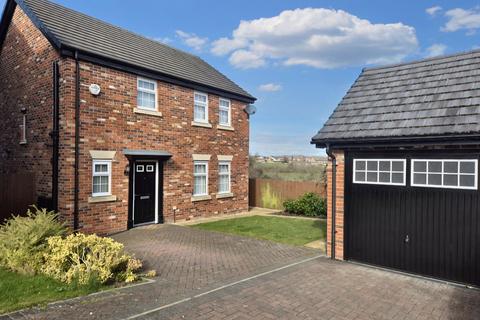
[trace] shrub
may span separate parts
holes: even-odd
[[[49,237],[47,249],[44,255],[45,261],[42,271],[47,275],[66,283],[77,283],[82,285],[97,281],[103,284],[112,281],[119,281],[132,282],[138,279],[136,272],[142,267],[141,261],[133,258],[125,253],[123,244],[117,242],[110,238],[105,238],[94,235],[78,234],[69,235],[65,239],[59,236]]]
[[[326,213],[327,209],[325,200],[321,198],[321,197],[314,193],[307,193],[298,199],[294,200],[286,200],[284,203],[284,207],[286,211],[293,214],[309,216],[310,217],[320,217],[318,216],[326,217]]]
[[[52,236],[62,236],[66,231],[65,226],[57,220],[58,216],[53,211],[49,211],[32,206],[24,217],[19,216],[15,216],[7,221],[4,225],[0,226],[0,265],[10,270],[24,274],[34,274],[39,272],[43,262],[43,254],[47,244],[47,239]]]

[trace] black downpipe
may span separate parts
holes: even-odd
[[[332,187],[331,185],[332,191],[332,206],[331,210],[332,214],[331,229],[331,259],[335,259],[335,247],[336,229],[336,225],[335,227],[336,221],[336,158],[330,148],[330,145],[327,144],[326,154],[332,159]]]
[[[73,228],[75,232],[78,231],[79,225],[79,152],[80,130],[80,69],[79,65],[78,52],[75,52],[76,85],[75,86],[75,152],[74,175],[74,201],[73,224]]]
[[[51,133],[52,141],[52,201],[51,205],[53,210],[58,213],[58,188],[59,166],[59,68],[58,61],[53,62],[53,63],[53,129]]]

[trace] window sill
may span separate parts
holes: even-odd
[[[234,194],[232,193],[218,193],[217,195],[216,193],[216,198],[219,199],[226,198],[230,198],[234,197]]]
[[[221,130],[234,131],[234,128],[230,126],[221,125],[217,125],[217,129]]]
[[[212,128],[212,124],[208,123],[204,123],[200,122],[192,121],[191,124],[193,126],[199,127]]]
[[[158,111],[148,110],[139,108],[135,108],[133,109],[134,113],[148,115],[160,117],[162,117],[162,113]]]
[[[118,200],[116,199],[118,198],[114,195],[110,195],[108,196],[93,196],[88,198],[88,202],[91,203],[111,202]]]
[[[21,145],[26,145],[27,143],[27,141],[22,141],[18,143]]]
[[[204,195],[202,196],[192,196],[191,199],[192,202],[203,201],[207,200],[211,200],[213,198],[209,195]]]

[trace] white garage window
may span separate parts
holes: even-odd
[[[421,187],[453,188],[454,189],[468,189],[477,190],[477,182],[478,160],[474,159],[469,160],[457,159],[412,159],[411,185]]]
[[[353,182],[360,184],[397,185],[404,186],[406,178],[406,159],[354,159],[353,170]]]

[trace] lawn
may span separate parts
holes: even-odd
[[[36,305],[44,305],[50,302],[88,294],[99,290],[99,285],[85,286],[79,287],[62,283],[42,275],[30,276],[22,275],[8,271],[4,269],[0,268],[0,314]]]
[[[264,216],[253,216],[247,217],[229,219],[218,221],[192,225],[192,227],[204,230],[214,231],[250,237],[298,246],[302,246],[316,240],[324,240],[326,233],[326,222],[322,220],[306,219]]]

